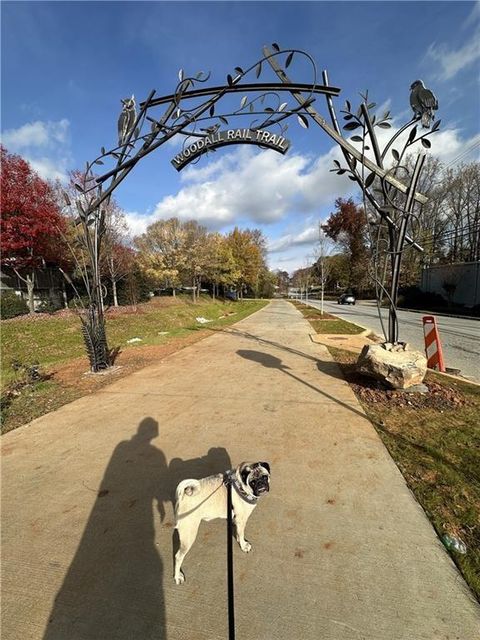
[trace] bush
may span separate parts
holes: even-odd
[[[75,310],[79,310],[83,309],[82,302],[85,307],[88,307],[89,301],[88,295],[84,295],[80,296],[80,301],[77,296],[73,297],[68,303],[68,308],[71,309]]]
[[[402,307],[418,309],[434,309],[446,307],[447,303],[445,299],[439,294],[431,292],[423,292],[416,286],[410,286],[399,289],[398,306]]]
[[[151,280],[147,277],[139,270],[134,268],[126,277],[117,283],[117,295],[119,306],[132,305],[144,302],[148,302],[150,299],[150,293],[153,289]]]
[[[37,309],[38,312],[43,313],[53,314],[54,313],[63,307],[51,299],[49,298],[42,301]]]
[[[26,314],[29,312],[27,303],[19,296],[12,291],[2,291],[0,298],[0,319],[7,319]]]

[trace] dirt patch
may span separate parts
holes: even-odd
[[[91,393],[133,372],[151,364],[155,364],[167,356],[196,342],[210,334],[208,329],[194,331],[188,335],[175,338],[163,345],[147,345],[139,347],[133,347],[122,349],[115,360],[115,368],[111,373],[104,375],[85,375],[89,370],[89,363],[86,357],[77,358],[54,368],[50,372],[52,379],[64,386],[72,386],[86,393]]]
[[[428,389],[428,393],[409,393],[402,391],[388,389],[378,381],[365,377],[355,371],[355,364],[351,362],[353,356],[347,357],[336,354],[337,361],[340,365],[345,378],[349,382],[358,398],[366,404],[383,405],[390,408],[402,408],[448,410],[473,404],[459,388],[455,388],[454,384],[447,386],[438,383],[428,378],[424,382]]]

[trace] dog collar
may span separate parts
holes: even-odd
[[[230,470],[224,473],[224,482],[226,485],[230,483],[234,488],[237,493],[243,500],[252,505],[257,503],[258,497],[247,493],[242,487],[238,480],[236,476],[235,470]]]

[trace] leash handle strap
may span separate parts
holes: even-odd
[[[228,616],[229,640],[235,640],[234,598],[234,585],[233,562],[233,531],[232,514],[233,510],[232,501],[232,483],[230,477],[226,483],[227,491],[227,574],[228,596]]]

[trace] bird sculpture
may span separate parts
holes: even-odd
[[[426,88],[422,80],[417,80],[410,86],[410,103],[414,113],[415,117],[420,119],[424,128],[430,128],[431,123],[434,118],[434,111],[438,109],[438,102],[433,92]]]
[[[213,135],[217,132],[220,127],[220,126],[218,123],[216,124],[205,128],[201,128],[201,131],[205,131],[207,134],[208,135]]]
[[[133,94],[130,98],[123,99],[121,100],[123,107],[118,120],[118,137],[119,145],[123,145],[132,131],[136,121],[137,116],[136,109],[136,104],[134,96]]]

